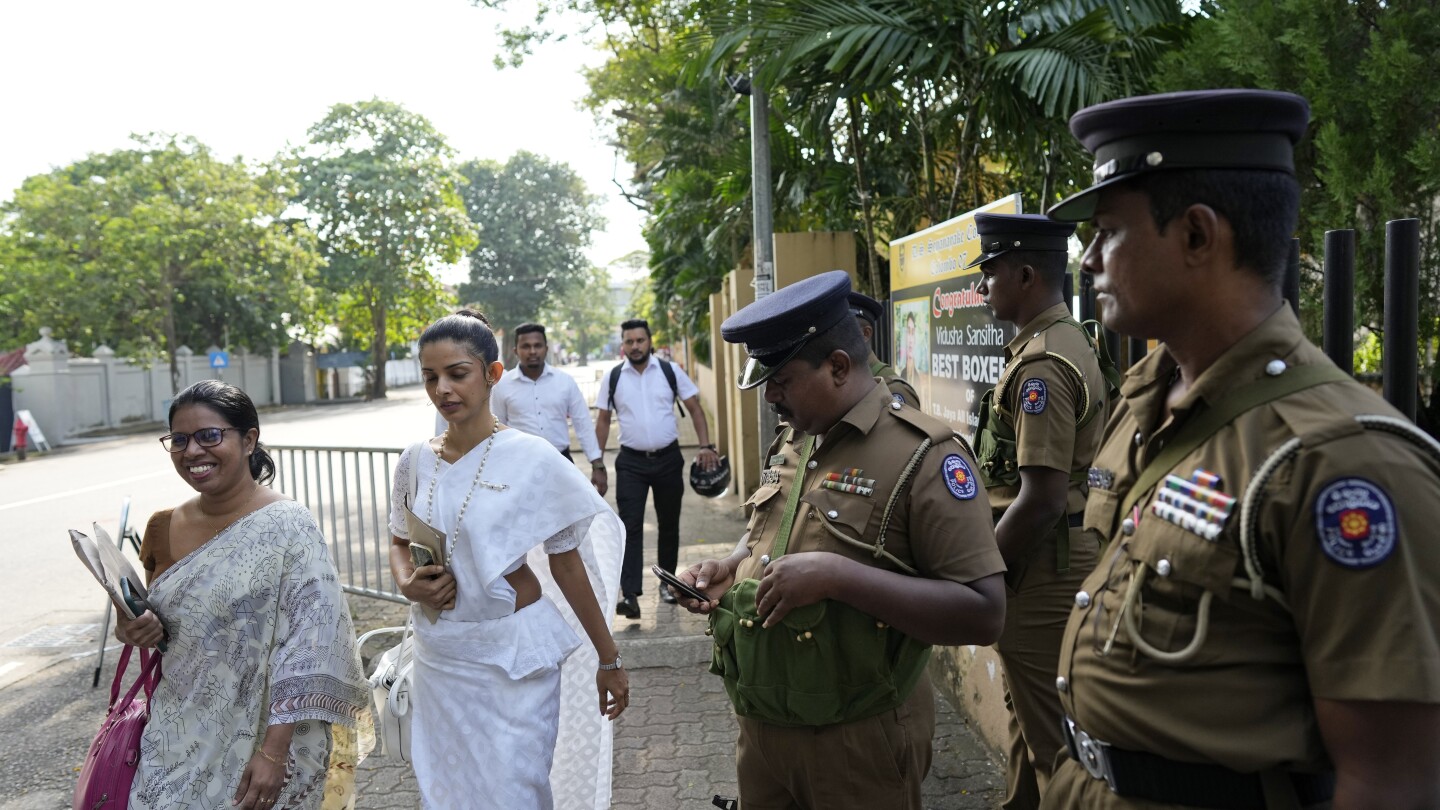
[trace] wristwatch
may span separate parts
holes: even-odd
[[[715,444],[706,444],[700,446],[700,450],[709,450],[713,451],[718,452],[717,448]]]
[[[605,463],[603,458],[591,461],[592,469],[605,469]]]
[[[611,671],[621,669],[623,666],[621,655],[617,653],[615,660],[609,664],[599,664],[598,669],[604,671]]]

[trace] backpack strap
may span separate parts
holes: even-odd
[[[685,414],[681,406],[678,390],[678,381],[672,365],[666,360],[656,357],[662,372],[666,378],[672,391],[673,401],[675,402],[677,411],[683,417]]]
[[[651,356],[658,364],[668,383],[671,388],[677,411],[682,417],[686,414],[681,407],[678,391],[678,381],[675,373],[669,362],[661,358]],[[618,387],[619,376],[624,366],[623,362],[613,366],[608,378],[608,403],[610,411],[616,412],[615,394]]]
[[[608,408],[612,413],[616,411],[615,395],[618,385],[619,377],[620,373],[623,368],[623,361],[612,367],[608,381],[608,396],[607,400]]]
[[[1210,408],[1192,416],[1166,444],[1163,450],[1142,471],[1123,499],[1119,514],[1126,515],[1178,463],[1222,428],[1247,411],[1306,389],[1320,385],[1350,380],[1350,376],[1331,364],[1291,367],[1278,376],[1262,378],[1233,391]]]

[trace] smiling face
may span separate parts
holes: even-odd
[[[1157,229],[1146,193],[1119,187],[1110,187],[1102,191],[1092,220],[1097,233],[1082,255],[1081,270],[1092,275],[1100,318],[1107,328],[1131,337],[1156,338],[1165,335],[1167,321],[1187,312],[1186,297],[1195,293],[1185,282],[1183,253],[1185,232],[1174,219],[1163,234]]]
[[[258,443],[259,430],[253,428],[243,433],[237,430],[224,430],[219,444],[211,447],[202,447],[193,437],[194,433],[206,428],[234,428],[219,412],[207,405],[191,404],[177,408],[171,420],[170,428],[173,433],[191,434],[184,450],[170,454],[177,473],[194,489],[203,495],[219,495],[253,481],[250,466],[250,454]]]
[[[427,393],[434,405],[448,423],[453,425],[488,412],[490,395],[494,383],[486,379],[498,381],[504,365],[498,362],[489,364],[471,354],[464,344],[453,340],[443,339],[424,344],[420,350],[421,371]]]

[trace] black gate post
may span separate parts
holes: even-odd
[[[1352,229],[1329,230],[1325,233],[1323,312],[1323,348],[1328,357],[1343,371],[1353,375],[1354,362],[1353,358],[1354,344],[1353,310],[1355,247],[1356,232]]]
[[[1088,273],[1081,271],[1079,275],[1079,311],[1078,318],[1081,322],[1096,319],[1093,289],[1093,277]]]
[[[1386,222],[1385,284],[1384,288],[1383,397],[1412,421],[1416,415],[1418,392],[1418,304],[1419,282],[1419,219],[1409,218]]]
[[[1128,337],[1126,341],[1127,345],[1127,360],[1129,366],[1133,366],[1142,360],[1148,352],[1148,348],[1147,341],[1140,338]]]
[[[1298,238],[1292,238],[1288,255],[1282,290],[1284,296],[1291,306],[1293,312],[1298,318],[1299,312],[1300,284],[1300,248]]]

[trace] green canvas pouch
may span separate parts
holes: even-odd
[[[987,487],[1008,487],[1018,485],[1020,478],[1017,463],[1018,453],[1015,433],[1004,422],[994,408],[996,389],[992,388],[983,395],[978,412],[979,420],[976,428],[974,449],[980,474]]]
[[[738,715],[786,726],[821,726],[854,721],[897,707],[909,696],[929,660],[930,648],[845,603],[826,600],[791,611],[780,623],[766,629],[754,603],[759,580],[747,579],[731,587],[711,614],[711,632],[714,643],[711,672],[721,676]]]

